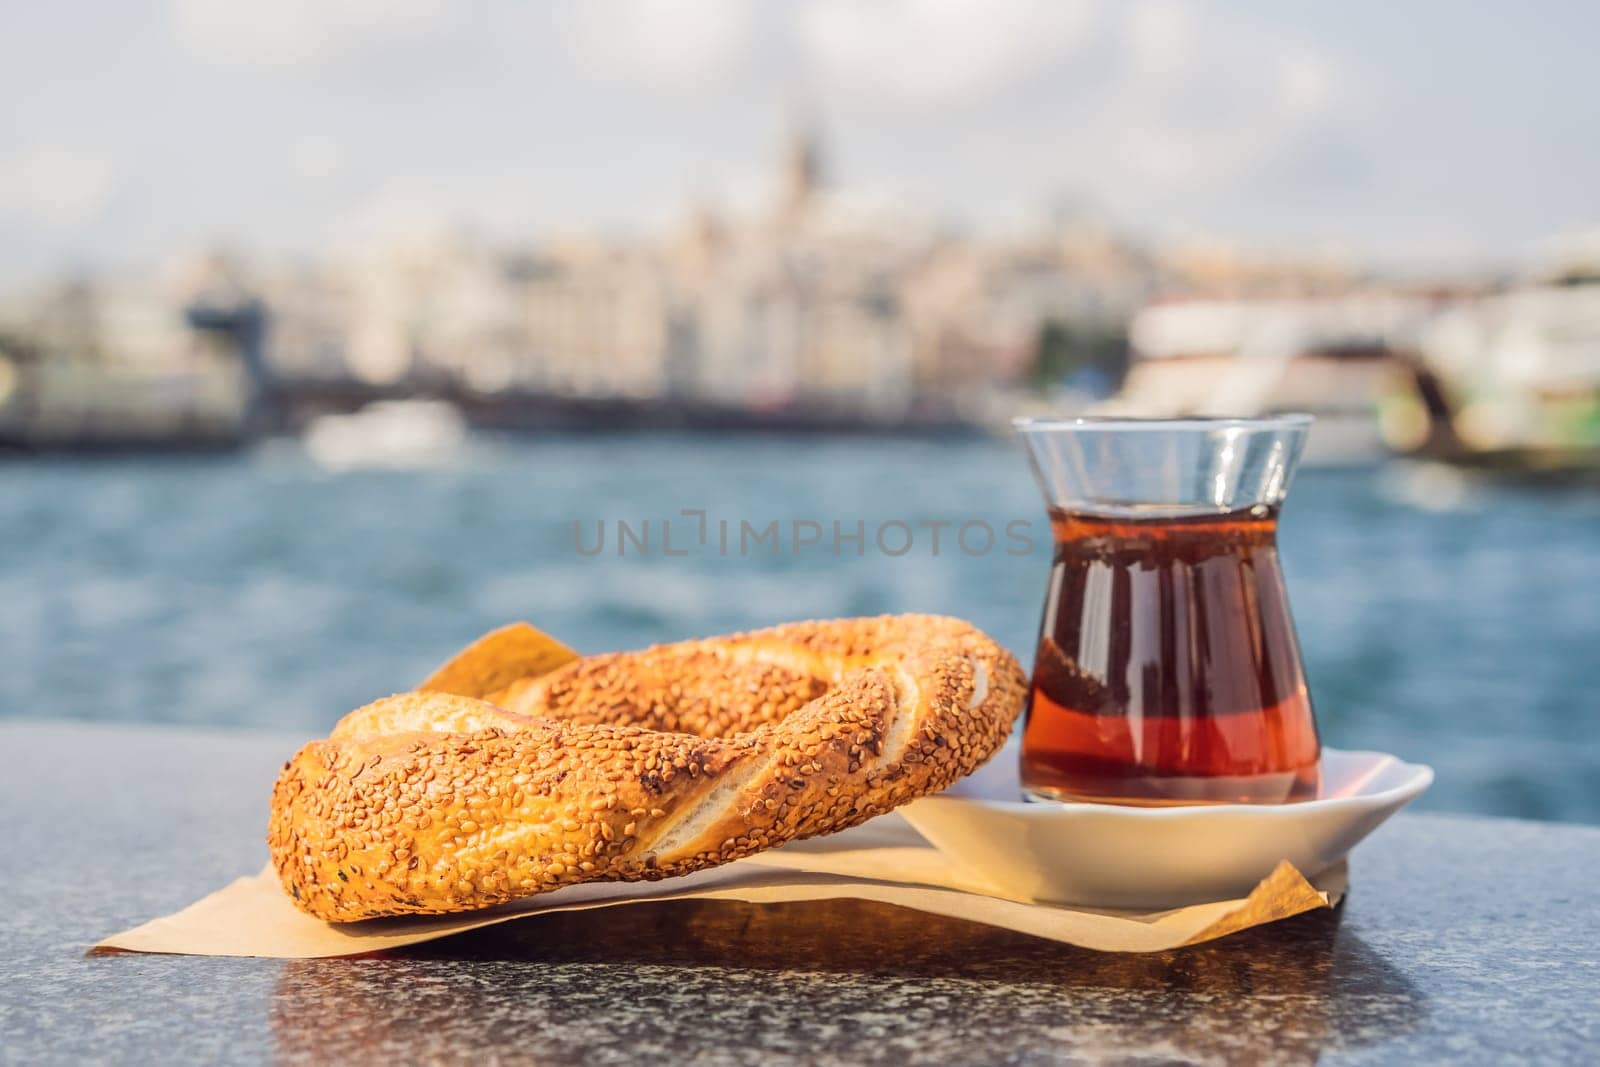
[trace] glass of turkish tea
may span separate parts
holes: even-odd
[[[1022,740],[1021,782],[1030,799],[1144,805],[1287,802],[1315,797],[1320,786],[1320,745],[1275,543],[1278,517],[1312,420],[1307,414],[1263,418],[1150,420],[1114,418],[1020,419],[1015,422],[1049,509],[1054,551]]]

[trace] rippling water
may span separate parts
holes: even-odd
[[[347,709],[415,682],[455,647],[487,627],[524,616],[585,651],[634,646],[805,617],[927,610],[966,616],[1029,659],[1048,560],[1043,514],[1020,454],[1004,443],[628,437],[475,444],[452,466],[426,471],[325,473],[288,443],[229,458],[11,462],[0,466],[0,716],[170,722],[321,731]],[[1284,514],[1281,543],[1324,740],[1342,748],[1380,748],[1435,765],[1440,781],[1422,803],[1439,808],[1600,823],[1600,494],[1467,486],[1437,472],[1393,468],[1379,472],[1302,472]],[[825,545],[773,557],[763,546],[739,555],[739,520],[821,523]],[[1001,537],[995,551],[973,558],[951,543],[956,524],[984,519]],[[616,554],[616,520],[652,520],[651,552]],[[906,555],[887,556],[872,543],[875,530],[898,520],[917,538]],[[865,523],[865,554],[831,552],[833,520],[847,533]],[[1009,555],[1004,523],[1030,521],[1033,551]],[[573,521],[583,522],[586,549],[606,522],[607,551],[588,557],[575,548]],[[673,550],[689,555],[662,556],[658,525],[672,517]],[[684,508],[707,510],[707,546]],[[936,557],[926,522],[949,520]],[[718,519],[732,523],[728,555],[718,552]],[[884,544],[897,551],[905,534],[887,527]]]

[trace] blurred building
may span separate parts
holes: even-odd
[[[714,204],[698,204],[669,232],[631,241],[575,238],[509,249],[447,231],[374,245],[321,263],[262,276],[262,296],[272,315],[271,361],[286,377],[354,377],[375,385],[446,382],[488,394],[517,390],[563,396],[679,400],[753,410],[812,408],[893,419],[922,408],[976,412],[988,391],[1009,386],[1027,375],[1041,323],[1053,318],[1124,318],[1150,290],[1148,262],[1106,234],[1031,234],[1015,239],[969,239],[893,206],[864,201],[827,184],[822,146],[807,127],[786,146],[766,209],[741,214]]]
[[[51,286],[10,299],[0,308],[0,442],[44,447],[65,446],[108,447],[157,441],[196,446],[227,445],[240,439],[250,403],[249,372],[231,341],[188,320],[180,282],[172,277],[133,275],[94,282],[78,281]]]

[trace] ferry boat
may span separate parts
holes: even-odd
[[[1249,416],[1301,410],[1317,416],[1317,428],[1308,445],[1307,462],[1318,465],[1358,465],[1376,462],[1392,451],[1383,422],[1386,404],[1393,395],[1415,390],[1418,364],[1413,341],[1434,310],[1429,300],[1376,292],[1339,298],[1267,299],[1184,299],[1154,303],[1137,313],[1129,328],[1130,368],[1120,393],[1096,407],[1096,413],[1151,417],[1194,415]]]
[[[1316,414],[1319,425],[1310,440],[1308,462],[1323,465],[1368,463],[1389,455],[1413,456],[1473,470],[1541,478],[1600,477],[1600,285],[1537,286],[1469,296],[1417,296],[1380,292],[1321,298],[1262,300],[1189,299],[1154,303],[1137,313],[1130,326],[1130,370],[1120,393],[1094,409],[1099,413],[1163,417],[1223,414],[1245,416],[1295,410]]]

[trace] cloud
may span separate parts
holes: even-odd
[[[1592,218],[1597,167],[1582,45],[1596,26],[1593,12],[1508,19],[1449,18],[1372,3],[1292,14],[1259,2],[1160,0],[806,0],[573,0],[157,0],[166,18],[157,35],[118,31],[139,18],[102,11],[107,32],[87,37],[62,5],[19,6],[12,36],[34,42],[0,73],[12,97],[30,103],[0,136],[0,213],[11,263],[55,263],[65,247],[92,259],[142,256],[218,228],[264,244],[316,246],[340,221],[368,210],[380,222],[469,214],[532,224],[645,228],[673,209],[680,191],[738,184],[736,176],[767,165],[769,151],[795,98],[814,106],[840,187],[882,189],[983,224],[1027,218],[1034,206],[1072,195],[1149,234],[1201,232],[1292,239],[1330,234],[1393,251],[1458,230],[1504,245]],[[1378,32],[1439,45],[1409,52],[1371,45]],[[50,71],[80,72],[43,94]],[[367,203],[394,176],[412,178]],[[205,142],[199,157],[169,146]]]
[[[316,68],[422,46],[462,31],[461,8],[445,0],[265,0],[243,3],[232,0],[169,0],[169,23],[174,39],[190,55],[208,65],[268,71]]]
[[[1044,68],[1071,60],[1093,41],[1101,5],[1077,0],[891,0],[874,5],[840,0],[820,0],[798,11],[798,39],[821,80],[836,90],[864,93],[887,101],[916,106],[971,102],[996,92]]]
[[[613,81],[674,89],[690,89],[717,85],[728,80],[751,57],[756,38],[756,12],[747,0],[587,0],[567,8],[563,31],[570,44],[573,58],[584,71]]]
[[[101,217],[114,197],[118,182],[118,170],[105,155],[79,146],[57,143],[33,144],[0,161],[0,217],[39,229],[72,230],[88,226]]]
[[[342,217],[332,231],[335,244],[348,249],[415,244],[426,245],[465,234],[505,235],[527,233],[536,204],[530,201],[525,184],[514,175],[487,173],[472,175],[439,175],[389,174],[364,191],[360,203]]]
[[[1122,130],[1122,163],[1132,176],[1161,187],[1187,182],[1216,183],[1238,180],[1271,167],[1302,140],[1324,138],[1328,129],[1358,114],[1362,106],[1354,76],[1331,57],[1285,28],[1181,0],[1125,7],[1107,49],[1119,57],[1103,90],[1102,127]]]
[[[1017,123],[1066,132],[1100,164],[1156,186],[1229,180],[1245,174],[1303,135],[1314,134],[1360,110],[1359,79],[1330,54],[1285,24],[1220,5],[1179,0],[1130,4],[1099,0],[890,0],[874,4],[824,0],[795,11],[795,43],[827,94],[837,102],[944,118],[953,106],[988,107],[1003,124],[1013,121],[1000,97],[1027,86]]]
[[[341,176],[348,170],[350,161],[347,147],[341,140],[322,133],[304,133],[293,138],[286,147],[284,159],[289,175],[297,181],[308,186],[323,185]]]

